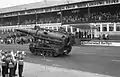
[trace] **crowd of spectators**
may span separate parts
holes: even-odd
[[[93,12],[95,13],[91,13],[90,16],[87,14],[85,14],[81,16],[81,14],[76,15],[72,15],[64,16],[63,18],[63,22],[66,23],[75,23],[80,22],[78,23],[83,22],[118,22],[120,19],[120,12],[113,12],[115,13],[111,12]]]
[[[60,23],[60,18],[56,16],[52,16],[50,17],[46,18],[48,17],[39,18],[37,22],[39,24],[52,23]]]
[[[17,20],[11,19],[13,20],[10,19],[8,20],[4,20],[1,25],[6,26],[12,25],[16,25],[17,24]]]
[[[93,39],[95,37],[92,35],[91,34],[89,31],[83,31],[85,32],[80,31],[78,32],[76,31],[74,35],[75,35],[75,38],[84,39],[91,39],[91,35]]]
[[[80,22],[78,23],[85,22],[118,22],[120,19],[120,12],[111,12],[107,11],[109,12],[91,12],[88,16],[88,13],[79,13],[81,12],[74,13],[68,12],[70,13],[64,14],[62,16],[62,23],[75,23]],[[38,13],[37,19],[35,15],[21,16],[14,18],[16,17],[12,18],[12,16],[10,20],[10,18],[6,19],[5,18],[1,20],[1,24],[0,25],[15,25],[19,24],[22,25],[29,24],[33,24],[38,23],[38,24],[53,23],[60,23],[61,21],[61,15],[56,13],[57,14],[53,13],[55,14],[49,13],[51,14],[47,14],[39,15]],[[18,19],[19,17],[19,21]]]
[[[90,17],[91,21],[119,21],[120,19],[120,12],[113,12],[115,13],[111,12],[100,12],[96,13],[92,13]]]
[[[28,36],[25,35],[25,36],[16,35],[15,33],[11,32],[8,34],[7,32],[5,33],[4,31],[4,36],[0,36],[0,44],[27,44],[33,41],[32,37]]]

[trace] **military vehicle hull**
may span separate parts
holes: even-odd
[[[29,46],[29,51],[30,49],[31,53],[35,55],[48,56],[54,57],[67,55],[71,52],[72,48],[72,46],[68,45],[70,46],[60,46],[50,45],[52,46],[45,44],[41,44],[43,43],[39,44],[39,46],[35,44],[37,43],[31,43]]]

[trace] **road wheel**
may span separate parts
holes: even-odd
[[[49,56],[49,51],[46,51],[45,54],[45,56]]]
[[[36,54],[39,56],[41,56],[41,51],[40,50],[36,50]]]
[[[71,51],[72,47],[71,46],[67,46],[65,50],[64,51],[63,55],[68,55]]]
[[[37,55],[37,52],[35,51],[32,53],[35,55]]]
[[[53,57],[53,53],[51,52],[49,52],[49,56],[52,57]]]
[[[34,49],[30,49],[30,52],[35,55],[35,50]]]
[[[53,57],[57,57],[59,55],[55,52],[53,52]]]

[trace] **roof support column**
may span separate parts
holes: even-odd
[[[73,33],[73,27],[71,25],[70,29],[71,27],[71,33]]]
[[[37,24],[37,13],[35,9],[35,14],[36,26]]]
[[[17,17],[18,20],[17,25],[21,24],[20,23],[20,16],[19,18],[20,14],[19,11]]]

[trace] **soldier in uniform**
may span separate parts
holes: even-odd
[[[23,69],[24,64],[25,52],[23,51],[17,51],[17,53],[16,57],[18,61],[18,71],[19,77],[22,77]]]
[[[2,53],[1,51],[2,59],[1,57],[2,65],[2,77],[5,77],[9,75],[9,77],[13,77],[14,69],[14,58],[13,51],[3,51]],[[8,74],[8,69],[10,72]]]
[[[7,58],[7,59],[9,66],[8,65],[10,72],[9,73],[9,77],[13,77],[14,75],[14,68],[15,60],[14,56],[13,51],[8,51]]]
[[[14,56],[15,60],[14,65],[14,76],[17,76],[16,72],[17,68],[17,54],[15,52]]]
[[[7,52],[2,50],[0,53],[1,53],[1,58],[2,70],[2,77],[5,77],[8,72],[7,69],[7,64],[5,60],[6,60],[6,56]]]

